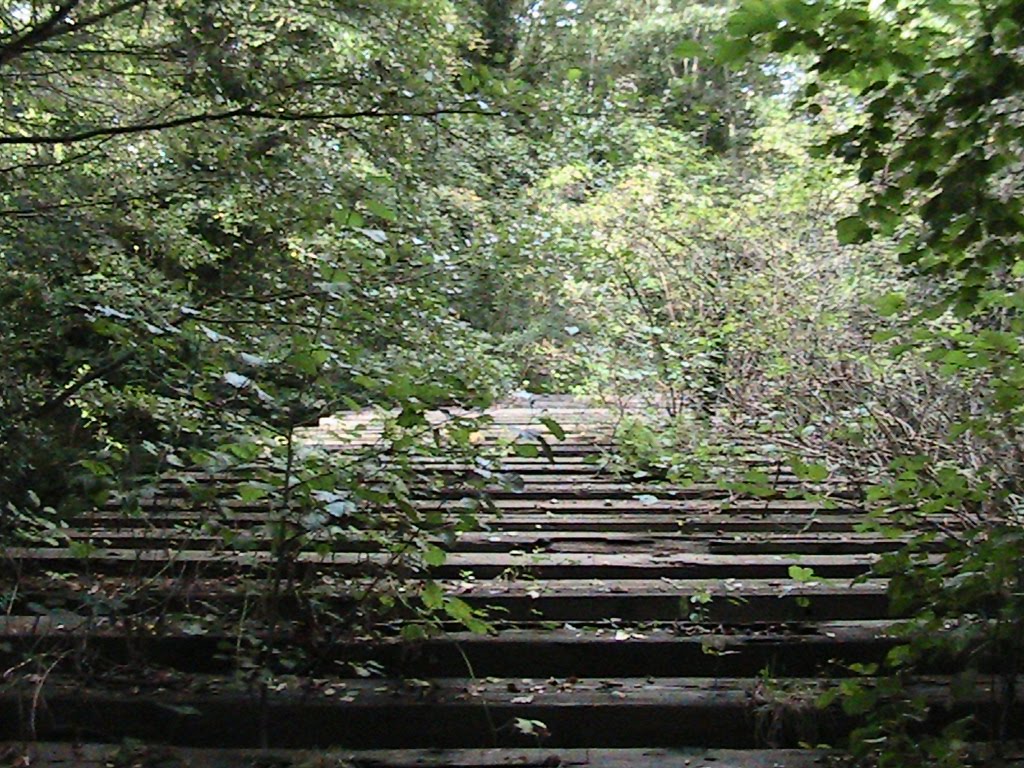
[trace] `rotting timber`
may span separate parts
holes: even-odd
[[[0,700],[0,736],[12,761],[28,754],[36,765],[188,765],[569,766],[814,766],[832,760],[827,752],[799,747],[839,742],[853,723],[836,710],[819,712],[813,704],[827,680],[847,674],[847,664],[879,661],[894,643],[884,581],[866,576],[878,556],[900,542],[858,530],[865,509],[856,486],[833,478],[808,493],[779,460],[751,452],[734,460],[767,470],[777,493],[748,495],[713,484],[672,487],[639,477],[612,475],[592,460],[611,449],[615,413],[570,398],[552,397],[494,408],[488,439],[519,432],[545,433],[541,418],[551,418],[566,432],[562,441],[548,433],[546,456],[509,456],[499,469],[522,479],[514,488],[492,487],[479,529],[444,541],[448,557],[431,574],[450,595],[486,612],[496,632],[477,634],[449,626],[447,633],[410,643],[396,633],[401,615],[371,634],[320,638],[315,675],[276,670],[269,688],[232,652],[254,640],[233,627],[167,617],[210,617],[244,603],[246,578],[266,565],[265,507],[236,498],[230,476],[206,477],[219,498],[219,526],[229,519],[236,547],[208,528],[209,511],[170,486],[149,501],[145,517],[130,517],[106,507],[74,519],[65,537],[72,547],[7,548],[3,572],[19,577],[0,626],[0,666],[5,672]],[[301,553],[295,565],[335,616],[353,609],[364,572],[386,556],[356,537],[348,544]],[[307,437],[343,452],[378,438],[371,417],[361,413],[339,423],[328,420]],[[983,679],[974,695],[935,709],[929,727],[991,705]],[[447,485],[427,483],[416,504],[457,516],[461,499]],[[928,699],[946,703],[951,669],[940,664],[913,689]],[[475,468],[445,457],[422,460],[423,477],[452,477]],[[74,588],[56,604],[40,585],[48,572],[71,573]],[[307,642],[309,627],[297,621],[281,623],[277,645]],[[109,594],[126,594],[117,614],[99,615],[89,608]],[[358,437],[338,438],[339,428],[366,422]],[[148,601],[131,602],[138,591],[118,588],[145,582]],[[812,569],[812,579],[793,580],[792,565]]]

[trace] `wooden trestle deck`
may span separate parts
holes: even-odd
[[[210,512],[173,486],[149,502],[145,517],[127,517],[111,507],[72,519],[68,540],[92,543],[87,559],[68,547],[5,549],[4,581],[18,572],[18,589],[0,623],[0,738],[16,753],[30,739],[36,765],[344,766],[687,766],[820,766],[832,757],[801,745],[839,742],[851,723],[838,712],[817,712],[812,703],[825,679],[845,675],[848,663],[879,661],[894,643],[883,580],[861,578],[879,555],[900,542],[857,531],[865,513],[857,487],[833,478],[814,490],[829,502],[786,494],[802,486],[783,464],[761,456],[736,460],[766,469],[780,492],[765,498],[724,491],[715,484],[676,487],[606,474],[586,458],[609,448],[614,414],[567,398],[541,398],[531,404],[494,408],[490,438],[525,428],[542,432],[539,417],[553,417],[568,433],[563,441],[551,439],[552,457],[507,458],[502,469],[522,476],[521,490],[491,489],[495,510],[482,513],[483,530],[461,534],[432,576],[469,605],[489,609],[499,633],[487,636],[457,630],[409,646],[387,630],[378,642],[347,636],[320,645],[322,671],[314,679],[276,675],[263,723],[271,752],[260,751],[261,711],[255,683],[225,652],[243,641],[231,626],[165,620],[186,609],[199,616],[245,603],[246,578],[270,556],[259,527],[266,521],[265,505],[236,498],[229,477],[209,478],[228,489],[218,497],[218,519],[227,519],[247,546],[233,551],[203,525]],[[326,552],[304,552],[298,564],[317,583],[338,585],[321,602],[339,613],[349,608],[366,567],[384,556],[363,540]],[[34,579],[46,570],[76,573],[69,595],[33,594]],[[377,438],[372,421],[358,439],[338,440],[329,421],[309,437],[342,451]],[[442,490],[421,493],[415,504],[457,515],[461,494]],[[916,684],[926,697],[946,700],[946,668]],[[973,700],[937,710],[936,721],[987,705],[984,683]],[[457,461],[424,458],[421,469],[444,476],[466,471]],[[124,594],[119,615],[97,616],[89,608],[110,594]],[[132,605],[133,583],[161,593],[163,603]],[[791,564],[814,569],[814,579],[800,584],[789,576]]]

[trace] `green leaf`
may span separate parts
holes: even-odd
[[[566,70],[566,79],[572,82],[578,81],[582,78],[584,73],[582,69],[575,67]]]
[[[744,473],[744,481],[753,485],[767,487],[771,487],[772,483],[771,479],[766,472],[759,470],[750,470]]]
[[[319,373],[321,368],[327,361],[330,357],[330,351],[323,349],[316,349],[308,351],[295,353],[287,357],[287,362],[298,370],[310,376],[315,376]]]
[[[385,205],[375,200],[367,200],[362,202],[369,212],[381,219],[397,223],[398,217],[394,211]]]
[[[904,294],[897,292],[893,292],[878,298],[875,302],[875,307],[879,314],[886,317],[894,315],[900,312],[906,306],[906,298]]]
[[[113,338],[126,333],[127,329],[122,326],[115,323],[106,318],[101,317],[92,322],[92,329],[99,335]]]
[[[365,223],[364,217],[357,212],[350,209],[342,208],[334,211],[332,217],[335,223],[343,227],[348,227],[356,229],[363,227]]]
[[[764,0],[747,0],[735,11],[730,16],[727,23],[727,30],[732,36],[749,38],[761,33],[770,32],[778,28],[780,18],[772,4]]]
[[[426,631],[421,625],[408,623],[403,625],[400,633],[403,639],[407,641],[414,642],[424,640],[426,637]]]
[[[827,479],[829,474],[827,466],[813,463],[793,462],[793,469],[799,478],[815,482],[821,482]]]
[[[267,488],[256,485],[243,485],[238,488],[239,497],[246,502],[252,502],[257,501],[266,497],[268,492]]]
[[[444,606],[445,612],[453,619],[465,625],[474,620],[474,614],[472,608],[466,603],[459,598],[451,597],[445,601]]]
[[[862,218],[858,216],[849,216],[839,220],[836,224],[836,233],[840,244],[845,245],[855,244],[867,242],[872,238],[872,232],[870,228]]]
[[[251,442],[237,442],[222,446],[222,450],[226,450],[230,454],[243,461],[252,461],[261,453],[262,447],[260,444]]]
[[[438,567],[443,565],[446,560],[446,555],[445,551],[436,546],[429,546],[424,550],[423,557],[425,564],[431,567]]]
[[[565,440],[566,434],[563,428],[553,419],[549,417],[543,417],[539,420],[548,430],[555,439],[559,441]]]
[[[791,579],[801,583],[806,583],[814,580],[815,576],[813,569],[797,565],[791,565],[788,569],[788,574]]]
[[[90,557],[94,551],[94,547],[89,541],[73,541],[68,544],[68,550],[73,557],[80,559],[86,559]]]
[[[523,458],[535,458],[539,456],[540,450],[537,445],[528,443],[518,443],[513,446],[513,450],[516,455]]]
[[[678,58],[699,58],[705,55],[706,51],[703,45],[694,40],[685,40],[677,44],[672,53]]]
[[[439,610],[444,604],[444,594],[442,588],[435,582],[431,581],[424,586],[421,595],[421,599],[425,607],[430,610]]]
[[[823,4],[814,0],[783,0],[777,6],[785,19],[799,24],[803,26],[812,28],[816,25],[823,10]]]
[[[83,459],[78,463],[84,468],[96,477],[112,476],[114,472],[113,468],[107,463],[95,460]]]
[[[753,49],[753,44],[749,38],[743,37],[732,38],[724,36],[715,41],[715,58],[716,62],[722,65],[726,65],[735,64],[744,61],[749,55]]]
[[[890,649],[886,656],[886,665],[892,668],[904,667],[913,661],[914,655],[911,645],[899,645]]]

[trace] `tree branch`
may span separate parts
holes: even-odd
[[[18,39],[0,49],[0,67],[31,49],[38,44],[71,33],[80,31],[147,2],[149,0],[126,0],[107,9],[80,20],[76,23],[61,26],[75,8],[80,4],[82,0],[69,0],[63,4],[43,23],[28,31]]]
[[[312,112],[266,109],[254,107],[241,107],[221,112],[204,112],[155,122],[95,128],[73,133],[46,135],[12,136],[0,136],[0,145],[56,145],[71,144],[99,138],[152,132],[196,124],[222,122],[241,118],[290,122],[308,122],[361,119],[414,118],[427,118],[453,114],[495,116],[508,115],[507,111],[488,110],[472,107],[443,107],[427,110],[387,110],[374,108],[362,110],[331,112]]]
[[[31,46],[44,41],[58,33],[58,25],[65,21],[72,11],[80,4],[81,0],[68,0],[55,9],[53,13],[45,20],[36,26],[29,29],[19,37],[0,48],[0,66],[4,65],[23,53]]]

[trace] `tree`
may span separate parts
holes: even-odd
[[[278,423],[307,421],[340,405],[338,398],[387,390],[387,368],[398,353],[427,352],[439,335],[462,339],[463,350],[483,338],[452,314],[464,238],[451,225],[462,213],[440,205],[446,186],[458,184],[459,171],[439,176],[431,159],[439,147],[473,142],[477,124],[502,119],[480,96],[485,84],[461,54],[478,36],[457,7],[443,0],[375,5],[272,2],[83,2],[25,3],[5,11],[0,49],[0,175],[0,243],[8,261],[0,290],[12,309],[0,322],[0,344],[6,364],[0,379],[0,450],[5,460],[4,500],[15,500],[34,487],[47,501],[59,501],[74,483],[94,484],[78,461],[103,454],[117,467],[152,470],[175,453],[175,444],[209,441],[211,430],[239,430],[254,411],[280,410]],[[315,372],[324,385],[304,393],[300,410],[274,403],[274,386],[295,386]],[[487,365],[444,380],[449,396],[486,389]],[[234,373],[261,386],[233,387]],[[117,473],[127,484],[133,472]]]

